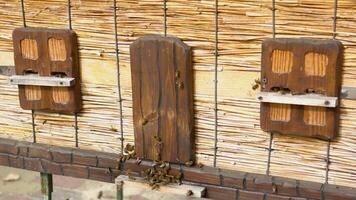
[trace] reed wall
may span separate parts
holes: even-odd
[[[263,39],[274,37],[308,37],[340,40],[345,45],[345,53],[343,71],[343,86],[356,87],[356,2],[352,0],[339,0],[336,8],[333,0],[276,0],[273,6],[272,0],[188,0],[170,0],[166,2],[154,0],[116,0],[117,16],[114,15],[114,0],[71,0],[71,16],[69,20],[67,0],[24,0],[26,26],[56,28],[68,28],[70,20],[73,30],[79,35],[83,100],[83,111],[75,115],[64,115],[25,111],[18,106],[17,88],[7,85],[7,76],[0,75],[0,137],[29,141],[33,141],[34,134],[37,142],[72,147],[78,144],[79,148],[117,153],[121,152],[121,143],[133,143],[132,105],[129,44],[138,37],[148,34],[165,34],[177,36],[193,48],[193,54],[195,85],[195,128],[197,161],[206,165],[249,172],[274,175],[333,184],[356,187],[356,102],[351,100],[342,100],[341,105],[341,119],[340,136],[330,143],[316,139],[310,139],[266,133],[260,130],[259,119],[259,104],[255,99],[256,91],[252,90],[253,81],[260,76],[261,43]],[[13,65],[12,44],[11,33],[14,28],[24,26],[20,0],[0,0],[0,65]],[[115,38],[118,38],[118,60],[116,59]],[[115,19],[117,23],[117,35],[115,35]],[[333,18],[336,9],[338,18]],[[121,141],[121,133],[125,137]]]

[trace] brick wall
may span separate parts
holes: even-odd
[[[302,200],[308,199],[325,200],[356,200],[356,188],[340,187],[333,185],[326,185],[318,183],[262,175],[207,167],[187,167],[179,165],[172,165],[170,173],[175,174],[179,172],[183,172],[184,181],[205,186],[207,189],[206,197],[214,199],[229,200]],[[6,139],[0,139],[0,165],[54,174],[101,181],[106,182],[114,182],[115,177],[121,174],[125,174],[129,168],[135,175],[139,176],[141,171],[152,166],[152,162],[144,161],[137,165],[135,160],[129,160],[124,163],[118,163],[118,155],[91,151],[22,142]]]

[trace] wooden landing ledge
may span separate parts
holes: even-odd
[[[226,200],[269,200],[273,199],[304,200],[310,199],[329,200],[356,200],[356,188],[352,188],[297,180],[228,170],[220,169],[209,167],[188,167],[172,164],[170,172],[172,175],[183,172],[184,181],[199,185],[206,188],[206,198]],[[114,183],[115,178],[121,175],[126,175],[128,168],[132,171],[134,175],[139,176],[141,171],[151,167],[153,163],[149,161],[142,161],[140,165],[136,165],[136,160],[130,160],[123,163],[117,163],[118,154],[114,154],[70,148],[59,147],[40,144],[36,144],[0,138],[0,165],[47,173]]]
[[[75,79],[73,78],[67,78],[53,77],[49,76],[47,77],[35,75],[21,75],[23,76],[18,75],[14,75],[9,78],[10,85],[22,85],[39,86],[58,87],[70,87],[74,85],[75,83]]]
[[[297,105],[311,106],[324,107],[334,108],[338,106],[338,97],[329,97],[321,95],[315,94],[296,95],[288,94],[283,94],[276,92],[262,92],[257,95],[257,100],[261,102],[268,103],[286,104]]]

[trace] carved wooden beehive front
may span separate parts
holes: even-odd
[[[75,79],[76,84],[69,87],[54,87],[44,86],[34,82],[28,85],[19,85],[20,104],[23,109],[30,110],[39,110],[57,112],[71,113],[78,112],[81,107],[81,102],[80,87],[77,42],[76,34],[70,30],[64,30],[37,28],[19,28],[14,30],[13,35],[14,52],[16,71],[16,75],[25,77],[31,76],[46,77],[50,78],[56,77],[60,78],[71,77]]]
[[[183,163],[191,160],[193,155],[193,112],[192,77],[191,52],[190,48],[178,39],[172,37],[150,36],[145,36],[134,42],[130,47],[131,53],[132,88],[133,94],[133,112],[135,139],[135,147],[137,155],[142,158],[153,160],[161,160],[179,163]]]
[[[342,60],[342,46],[340,42],[333,40],[293,39],[269,39],[264,41],[262,48],[262,69],[261,76],[262,92],[287,94],[297,96],[301,95],[316,94],[325,97],[339,97],[340,89],[340,75]],[[338,127],[338,111],[337,107],[327,107],[328,101],[324,101],[326,106],[318,106],[298,105],[298,101],[292,104],[268,103],[265,102],[261,104],[261,128],[266,131],[328,139],[334,138],[337,133]],[[301,97],[299,101],[304,101]]]

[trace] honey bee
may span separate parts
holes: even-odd
[[[187,161],[186,163],[185,161],[185,166],[190,167],[195,163],[192,161]]]
[[[188,195],[188,197],[193,195],[193,194],[192,190],[188,190],[186,194],[187,197]]]
[[[205,166],[201,163],[198,163],[198,167],[201,168]]]
[[[257,90],[260,86],[261,85],[261,81],[259,79],[255,79],[254,83],[252,87],[253,90]]]
[[[136,180],[133,176],[132,171],[133,170],[129,169],[127,171],[127,175],[130,180]]]
[[[143,161],[139,158],[136,159],[136,164],[139,165],[141,165],[139,164]]]

